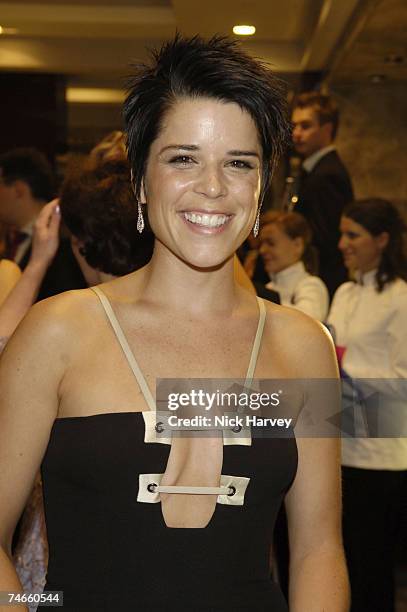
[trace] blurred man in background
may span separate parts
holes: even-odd
[[[338,286],[347,280],[347,272],[338,249],[340,219],[344,206],[354,198],[350,177],[333,144],[339,123],[339,113],[334,101],[328,96],[315,92],[307,92],[299,95],[294,101],[292,117],[293,129],[293,143],[296,151],[302,159],[302,167],[299,179],[298,201],[294,210],[305,216],[312,228],[313,242],[319,253],[319,275],[327,286],[331,297]]]
[[[15,262],[24,270],[30,258],[32,241],[33,226],[42,208],[54,195],[54,184],[52,170],[47,160],[39,151],[29,148],[25,149],[21,148],[12,150],[0,156],[0,222],[6,227],[5,248],[4,257]],[[38,300],[43,299],[67,290],[85,288],[87,284],[73,255],[69,240],[62,238],[55,257],[44,278],[38,294]]]

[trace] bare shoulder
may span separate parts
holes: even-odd
[[[267,314],[265,331],[268,341],[284,352],[289,360],[298,377],[337,377],[337,370],[334,346],[329,332],[325,326],[311,317],[296,309],[267,302],[266,306]]]
[[[88,289],[69,291],[39,302],[32,307],[20,324],[7,345],[6,352],[14,351],[35,353],[36,349],[48,352],[52,351],[54,355],[60,352],[66,352],[69,348],[74,346],[81,333],[92,324],[97,306],[98,299],[94,293]]]

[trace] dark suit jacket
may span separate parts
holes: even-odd
[[[294,210],[304,215],[311,226],[313,233],[313,243],[317,248],[319,256],[319,275],[327,286],[331,297],[338,286],[347,280],[347,272],[344,266],[341,254],[337,247],[340,235],[339,230],[340,217],[345,206],[354,199],[351,181],[347,171],[336,151],[331,151],[321,158],[310,173],[303,173],[301,177],[298,196],[298,203]]]
[[[46,273],[40,288],[37,300],[38,301],[69,290],[86,288],[88,286],[72,251],[69,239],[65,238],[61,238],[58,250]],[[30,247],[19,264],[22,270],[26,267],[31,253]]]

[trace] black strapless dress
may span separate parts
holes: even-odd
[[[270,579],[269,560],[274,523],[285,493],[294,479],[297,466],[297,446],[294,438],[253,438],[251,445],[224,445],[222,474],[249,477],[243,505],[216,504],[215,511],[207,527],[194,529],[167,528],[163,518],[160,503],[143,503],[138,500],[140,473],[164,473],[171,446],[158,443],[146,444],[143,414],[131,412],[56,419],[42,466],[45,510],[49,545],[49,563],[45,591],[64,591],[64,610],[95,610],[112,612],[166,610],[234,611],[238,610],[287,612],[287,604],[278,586]]]

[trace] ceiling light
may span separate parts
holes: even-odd
[[[0,26],[0,35],[8,35],[17,34],[18,32],[17,28],[13,28]]]
[[[386,80],[386,76],[383,74],[372,74],[374,75],[370,75],[369,80],[370,78],[370,82],[374,84],[378,84],[382,83]]]
[[[237,35],[245,36],[249,36],[255,34],[256,30],[255,26],[249,25],[235,25],[233,28],[233,33]]]
[[[94,103],[117,104],[122,104],[124,99],[124,94],[123,90],[108,88],[104,88],[68,87],[66,90],[66,99],[68,103]]]

